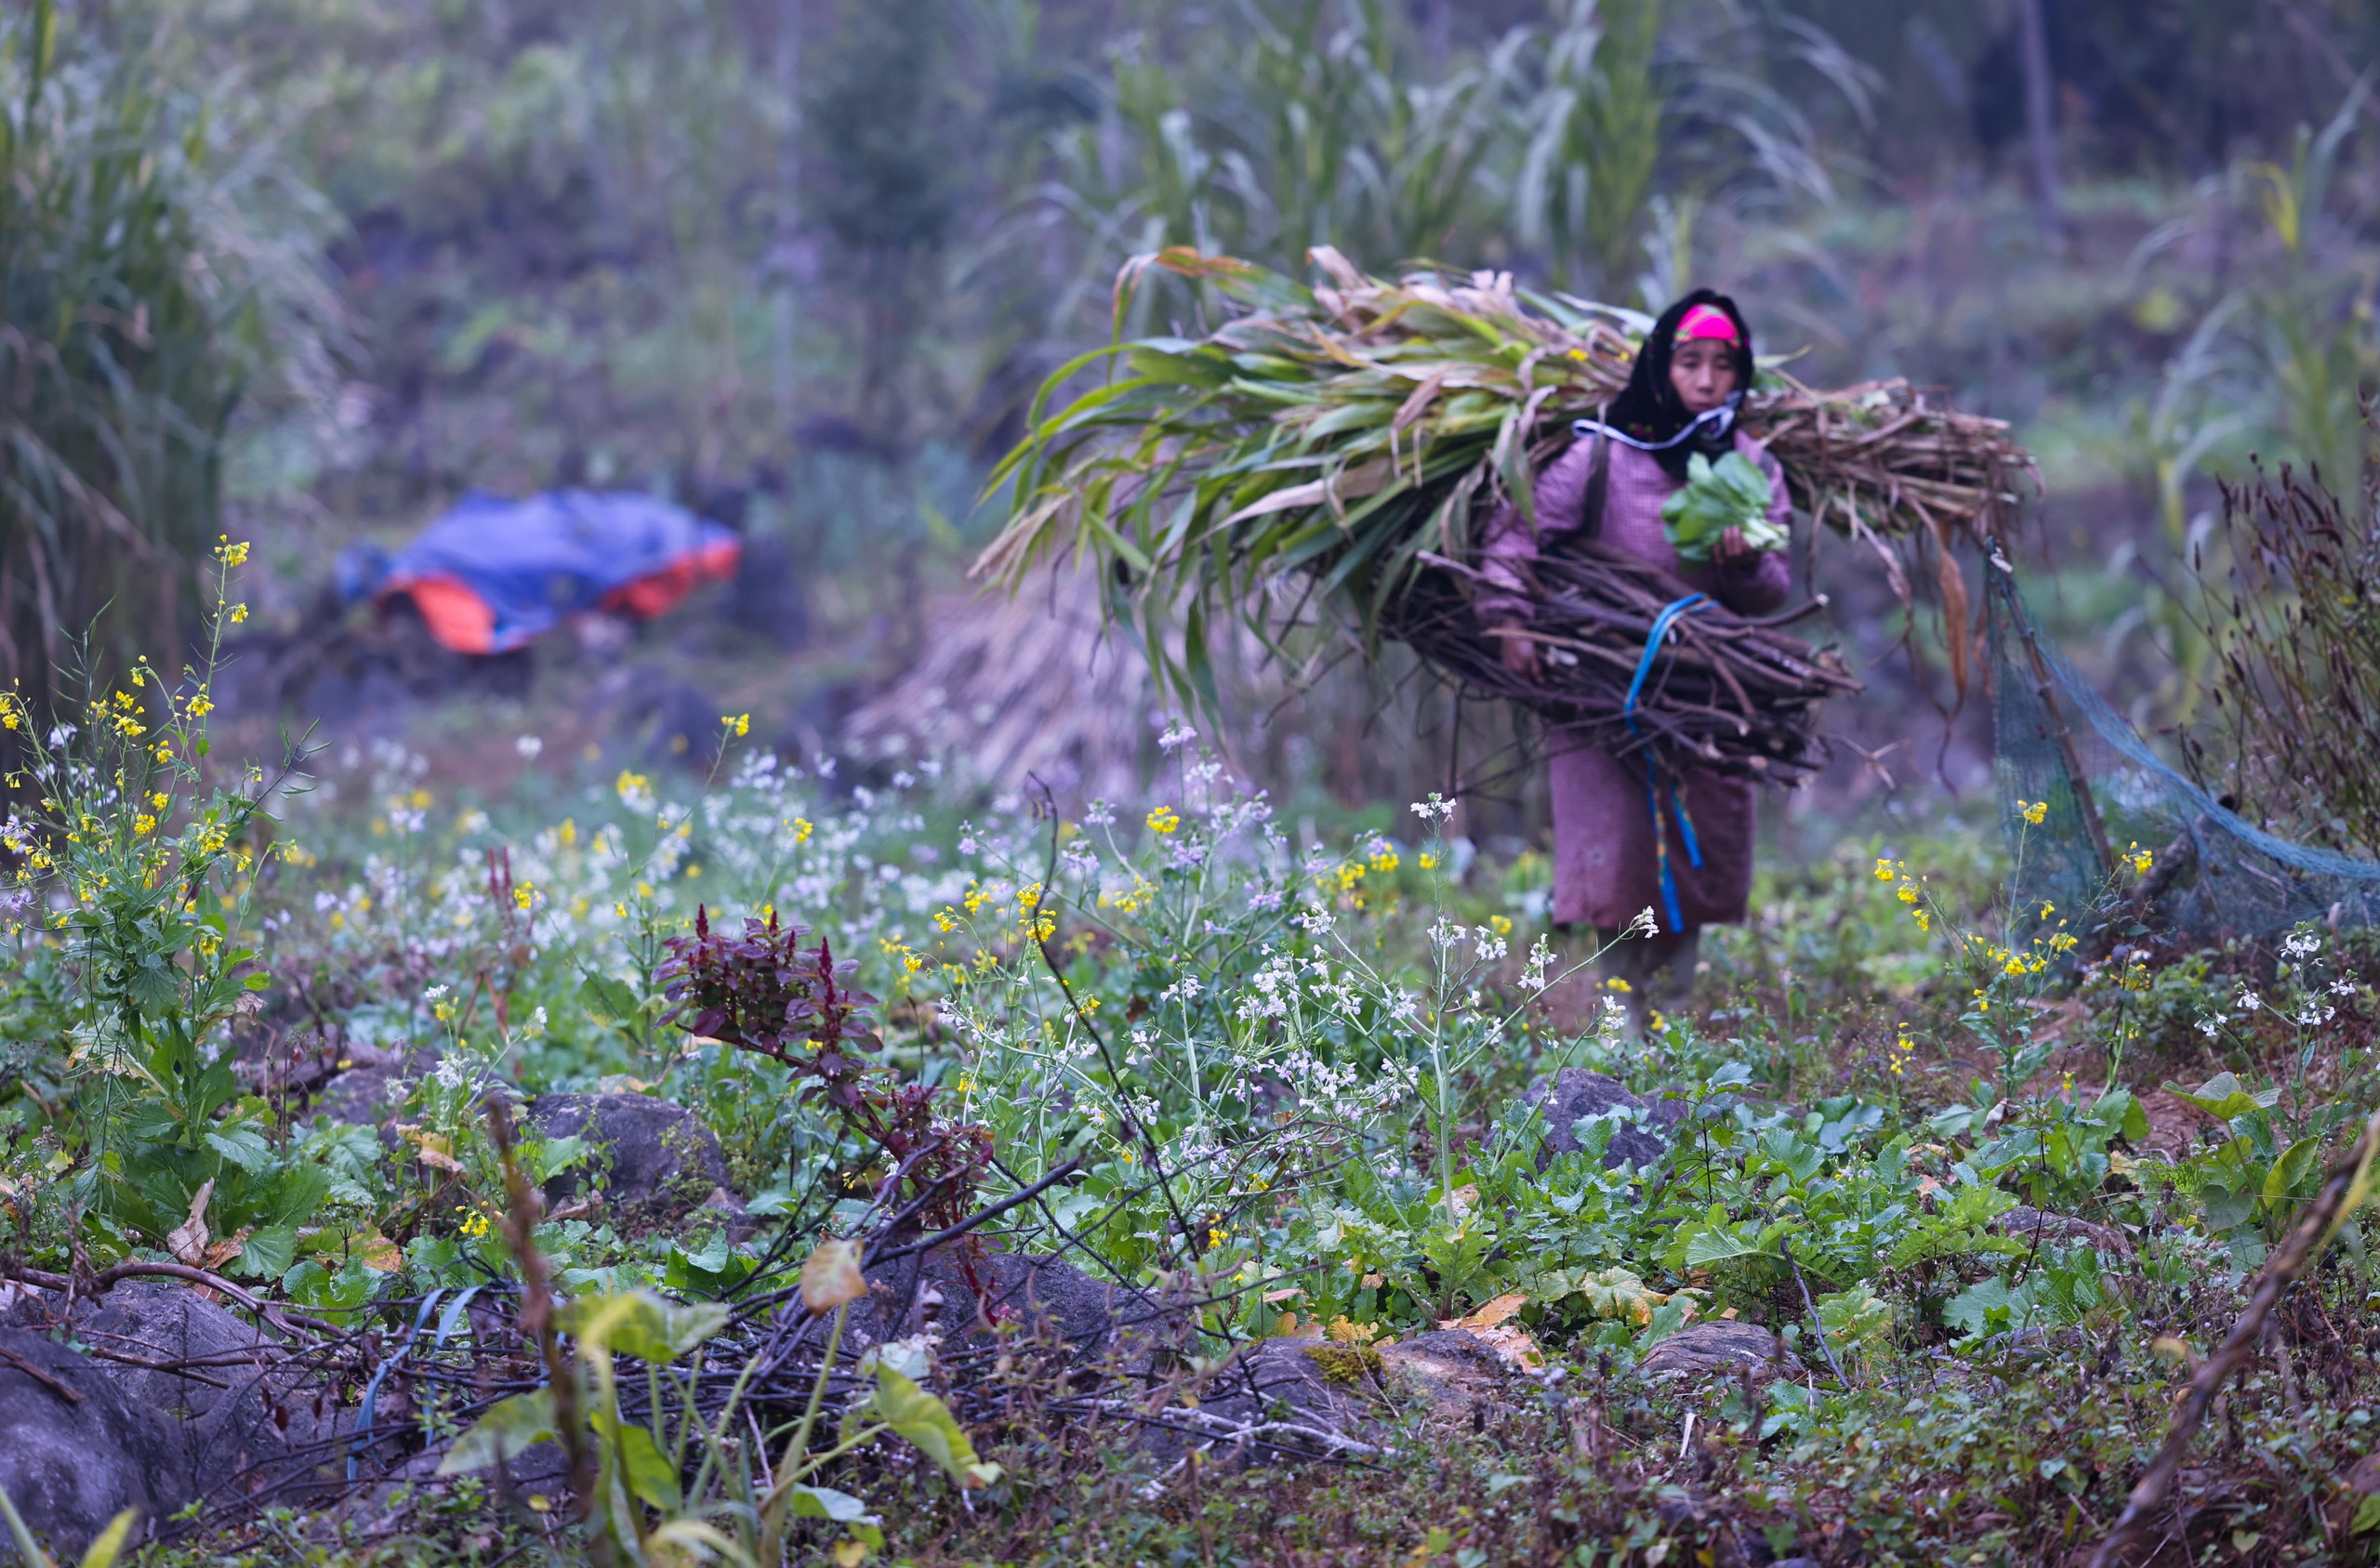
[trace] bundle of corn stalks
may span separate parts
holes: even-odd
[[[1181,615],[1184,661],[1160,673],[1194,701],[1213,702],[1212,672],[1200,660],[1208,630],[1235,618],[1269,637],[1289,589],[1293,622],[1315,601],[1354,622],[1367,643],[1421,623],[1395,604],[1447,562],[1471,560],[1474,527],[1501,501],[1533,508],[1532,475],[1569,442],[1572,419],[1593,414],[1623,387],[1645,317],[1606,306],[1516,291],[1507,275],[1480,274],[1456,284],[1424,273],[1395,283],[1367,277],[1324,246],[1311,254],[1329,282],[1314,288],[1246,262],[1176,249],[1133,259],[1117,282],[1117,341],[1059,368],[1036,400],[1033,428],[994,476],[1014,486],[1014,517],[978,561],[977,572],[1015,583],[1033,563],[1069,547],[1129,573],[1146,645],[1164,646],[1167,620]],[[1900,381],[1821,394],[1770,370],[1747,400],[1746,423],[1780,461],[1796,501],[1815,519],[1877,549],[1904,600],[1911,597],[1908,554],[1931,555],[1941,597],[1950,669],[1963,692],[1967,676],[1967,596],[1951,547],[1988,536],[2030,462],[2002,423],[1936,408]],[[1204,336],[1119,339],[1136,284],[1154,267],[1205,283],[1228,314]],[[1495,688],[1564,723],[1601,700],[1574,692],[1567,670],[1551,669],[1541,689]],[[1061,388],[1111,356],[1123,371],[1051,412]],[[1483,658],[1455,655],[1441,638],[1432,657],[1474,685]],[[1650,616],[1631,623],[1641,649]]]

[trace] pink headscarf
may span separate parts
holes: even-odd
[[[1726,312],[1709,304],[1698,304],[1688,310],[1680,323],[1673,338],[1677,343],[1706,339],[1723,341],[1736,347],[1741,347],[1734,323]]]

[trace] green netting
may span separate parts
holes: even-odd
[[[2110,895],[2131,903],[2142,922],[2162,940],[2188,947],[2261,936],[2312,919],[2337,928],[2369,924],[2380,914],[2380,866],[2280,838],[2247,823],[2160,758],[2040,632],[2011,573],[1997,560],[1986,573],[1998,772],[2004,825],[2016,861],[2010,891],[2021,907],[2049,901],[2067,910],[2089,910]],[[2119,857],[2135,846],[2151,853],[2151,870],[2139,877],[2127,866],[2113,877],[2102,844]],[[2046,817],[2038,826],[2021,822],[2016,801],[2046,802]],[[2089,814],[2095,809],[2104,830],[2095,835]]]

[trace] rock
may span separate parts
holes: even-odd
[[[137,1279],[121,1282],[100,1298],[77,1303],[70,1324],[62,1294],[20,1287],[4,1318],[18,1327],[51,1333],[69,1332],[101,1375],[121,1393],[164,1418],[181,1464],[211,1502],[270,1494],[275,1501],[302,1502],[313,1479],[337,1480],[343,1472],[345,1416],[331,1383],[318,1378],[276,1340],[196,1290],[163,1281]],[[400,1421],[382,1425],[392,1434],[410,1430]],[[393,1447],[378,1456],[383,1465],[397,1456]]]
[[[1689,1324],[1656,1344],[1638,1364],[1637,1376],[1646,1381],[1669,1382],[1682,1379],[1698,1384],[1739,1379],[1748,1367],[1755,1382],[1767,1382],[1780,1375],[1799,1378],[1803,1365],[1791,1351],[1785,1351],[1780,1364],[1778,1337],[1767,1327],[1729,1320],[1716,1320]]]
[[[1377,1454],[1382,1438],[1370,1430],[1390,1413],[1384,1353],[1367,1347],[1343,1346],[1316,1339],[1271,1338],[1246,1345],[1195,1384],[1195,1403],[1181,1400],[1148,1414],[1147,1442],[1159,1460],[1169,1462],[1185,1447],[1201,1447],[1212,1460],[1233,1465]]]
[[[602,1173],[604,1200],[618,1218],[632,1223],[659,1224],[681,1219],[725,1194],[728,1173],[716,1138],[690,1110],[654,1097],[629,1093],[540,1095],[529,1107],[528,1120],[543,1139],[584,1138],[595,1148],[587,1168]],[[578,1191],[584,1173],[575,1170],[560,1173],[545,1187],[549,1203],[560,1204]]]
[[[1105,1362],[1118,1377],[1143,1380],[1186,1362],[1191,1313],[1142,1290],[1083,1271],[1061,1257],[988,1252],[964,1269],[955,1247],[942,1247],[924,1255],[895,1260],[870,1275],[870,1297],[846,1324],[845,1342],[857,1348],[937,1330],[945,1352],[992,1341],[985,1322],[1015,1324],[1024,1336],[1046,1343],[1077,1368]]]
[[[1603,1164],[1608,1169],[1624,1165],[1646,1166],[1658,1162],[1667,1152],[1669,1134],[1685,1116],[1686,1106],[1678,1097],[1664,1096],[1652,1106],[1608,1075],[1579,1068],[1565,1068],[1552,1080],[1539,1079],[1521,1107],[1538,1117],[1543,1144],[1539,1156],[1540,1167],[1558,1154],[1577,1152],[1580,1146],[1574,1133],[1575,1122],[1616,1110],[1632,1110],[1643,1114],[1643,1123],[1618,1127],[1604,1153]]]
[[[2037,1238],[2043,1246],[2088,1245],[2096,1250],[2119,1257],[2130,1256],[2135,1250],[2130,1238],[2114,1227],[2019,1205],[1994,1218],[1990,1226],[1995,1232],[2031,1245]]]
[[[73,1321],[76,1338],[92,1348],[104,1371],[128,1396],[175,1421],[177,1440],[210,1499],[272,1493],[277,1500],[297,1501],[311,1471],[344,1462],[342,1411],[333,1387],[310,1376],[284,1347],[236,1313],[181,1285],[138,1279],[120,1283]],[[195,1362],[186,1374],[166,1368]]]
[[[1397,1394],[1426,1403],[1434,1415],[1448,1419],[1467,1419],[1481,1404],[1490,1402],[1510,1373],[1506,1363],[1492,1346],[1465,1330],[1428,1331],[1378,1351],[1389,1388]]]
[[[399,1087],[435,1069],[439,1059],[436,1051],[418,1046],[390,1051],[360,1044],[348,1047],[341,1061],[350,1064],[324,1082],[312,1100],[310,1115],[326,1115],[336,1124],[372,1127],[380,1132],[384,1143],[394,1146],[396,1140],[392,1128],[404,1102]]]
[[[128,1507],[139,1511],[138,1539],[197,1495],[192,1464],[171,1422],[134,1399],[99,1364],[30,1330],[0,1327],[0,1484],[32,1530],[60,1556],[73,1561],[118,1512]]]

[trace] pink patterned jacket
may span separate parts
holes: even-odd
[[[1643,765],[1556,739],[1549,753],[1549,769],[1554,834],[1554,918],[1561,923],[1620,929],[1648,907],[1667,928]],[[1756,835],[1756,807],[1752,784],[1697,770],[1677,781],[1703,864],[1693,867],[1665,786],[1659,794],[1685,930],[1745,917]],[[1762,614],[1781,607],[1792,586],[1784,551],[1764,553],[1748,570],[1683,569],[1664,531],[1659,508],[1680,486],[1651,455],[1611,442],[1600,536],[1607,544],[1651,560],[1739,613]],[[1527,620],[1530,606],[1520,570],[1582,527],[1594,441],[1582,439],[1546,468],[1537,480],[1534,529],[1509,505],[1491,515],[1481,546],[1481,572],[1504,591],[1482,595],[1478,611],[1487,624]],[[1789,526],[1791,506],[1779,467],[1759,442],[1739,429],[1736,449],[1761,467],[1771,481],[1771,521]]]

